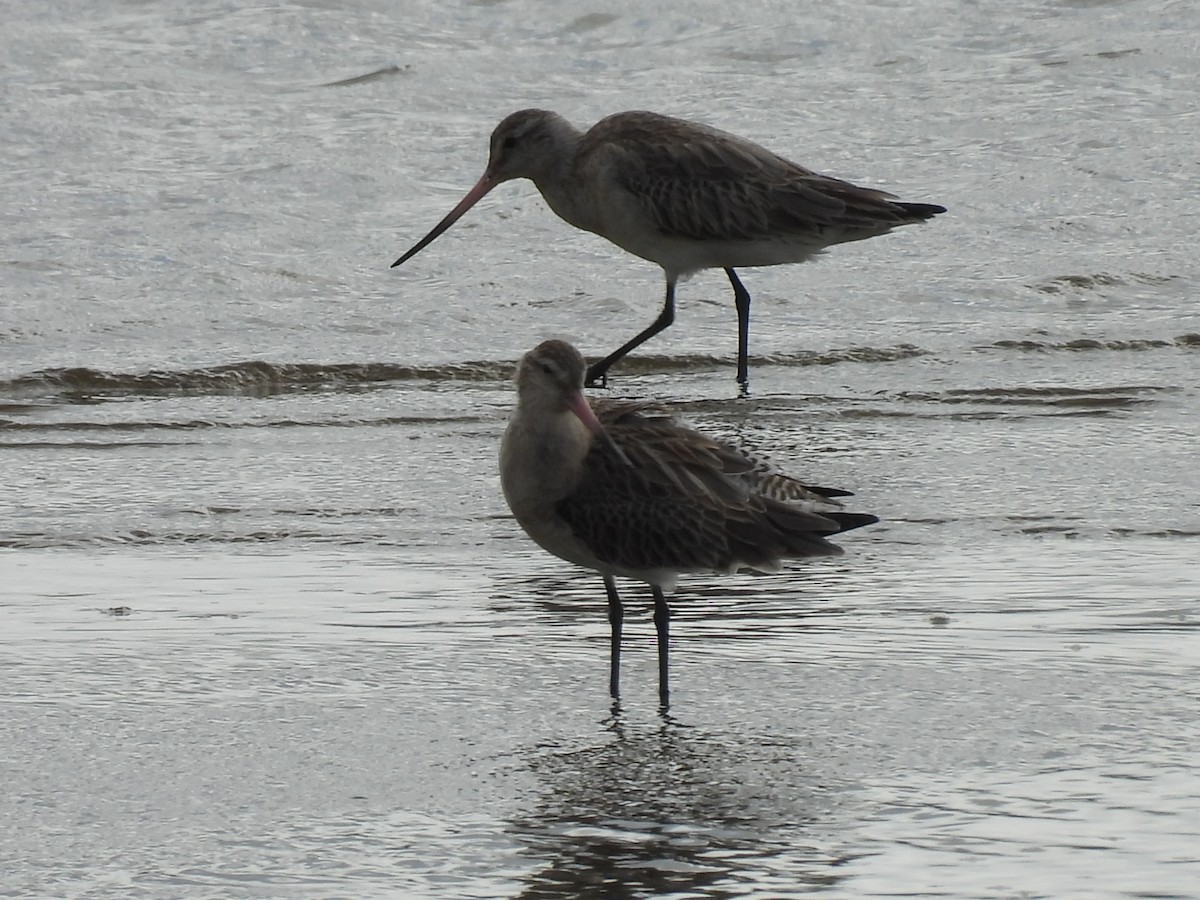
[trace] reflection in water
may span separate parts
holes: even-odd
[[[778,896],[839,881],[839,864],[807,831],[829,818],[838,800],[828,787],[805,774],[799,746],[782,740],[749,740],[743,736],[705,733],[664,716],[657,725],[627,722],[619,711],[606,723],[609,737],[596,746],[564,751],[549,750],[531,763],[542,785],[541,799],[531,811],[511,820],[509,829],[539,863],[527,873],[522,898],[577,897],[625,898],[680,892],[710,896],[742,895],[749,884]]]
[[[686,622],[689,629],[715,633],[723,638],[735,632],[743,637],[810,626],[813,619],[833,616],[855,603],[857,573],[847,556],[791,562],[778,574],[725,576],[697,574],[683,576],[677,590],[669,596],[674,622]],[[558,563],[557,571],[534,574],[494,573],[491,610],[495,613],[542,619],[557,626],[584,623],[607,625],[605,595],[600,579],[593,573]],[[649,614],[653,601],[644,585],[629,581],[632,587],[627,613],[636,618]]]
[[[783,574],[760,576],[688,576],[679,591],[667,598],[672,612],[672,653],[677,665],[703,657],[710,660],[721,657],[745,660],[743,675],[749,677],[765,662],[796,659],[797,649],[813,631],[841,628],[854,591],[852,574],[838,558],[804,561]],[[561,573],[532,575],[495,572],[489,607],[498,623],[489,628],[493,635],[509,629],[520,635],[512,665],[526,665],[531,646],[542,664],[557,656],[577,680],[589,680],[583,694],[599,707],[606,692],[610,629],[603,587],[595,574],[560,563]],[[631,582],[627,597],[623,646],[633,652],[656,651],[651,598],[645,585]],[[684,668],[676,671],[675,686],[690,691],[694,684]],[[641,692],[643,685],[628,666],[624,686]],[[494,646],[491,653],[504,653],[504,646]],[[597,666],[604,660],[603,676]]]

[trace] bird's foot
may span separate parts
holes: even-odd
[[[589,369],[585,381],[585,387],[590,388],[596,388],[605,389],[608,387],[607,382],[607,376],[605,371],[593,372]]]

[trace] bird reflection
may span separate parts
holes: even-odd
[[[837,861],[805,835],[806,824],[828,817],[832,803],[829,789],[804,773],[799,743],[742,734],[720,735],[685,726],[664,713],[655,724],[629,720],[616,708],[605,722],[604,741],[594,746],[542,754],[530,762],[543,787],[539,801],[527,814],[511,820],[508,829],[537,862],[526,875],[520,898],[630,898],[671,893],[712,894],[741,893],[747,886],[793,892],[800,884],[827,885],[838,880]]]
[[[740,576],[736,579],[699,575],[687,577],[686,589],[671,597],[681,637],[713,636],[731,640],[771,637],[784,632],[836,624],[836,617],[853,607],[859,574],[851,562],[836,558],[810,560],[777,574]],[[526,626],[539,620],[557,627],[591,627],[601,636],[608,628],[603,596],[598,597],[591,573],[547,567],[543,573],[497,573],[492,580],[490,610],[503,618],[515,617]],[[636,624],[638,617],[648,617],[652,603],[648,592],[632,594],[627,612]],[[757,657],[759,650],[747,650],[747,654]]]

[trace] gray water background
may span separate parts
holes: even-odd
[[[1200,10],[1192,2],[646,3],[13,3],[0,36],[0,291],[0,895],[27,897],[1200,897],[1198,336],[1197,159]],[[516,356],[547,336],[567,337],[593,356],[610,350],[654,317],[663,289],[659,270],[555,219],[528,182],[506,184],[402,270],[388,268],[482,173],[490,129],[509,110],[551,107],[582,126],[619,109],[650,108],[733,130],[816,169],[951,209],[930,224],[835,250],[813,264],[743,272],[752,295],[752,397],[735,399],[733,306],[719,271],[682,285],[677,323],[613,373],[612,393],[668,399],[701,428],[750,442],[802,477],[855,491],[852,505],[883,520],[841,540],[848,553],[761,578],[687,577],[675,597],[672,716],[655,711],[653,632],[644,595],[629,587],[624,709],[613,718],[605,693],[607,630],[599,579],[542,554],[507,517],[494,468]]]

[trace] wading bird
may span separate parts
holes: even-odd
[[[615,575],[647,582],[653,595],[658,646],[660,704],[668,708],[669,609],[663,592],[673,590],[680,572],[776,571],[784,559],[837,554],[843,551],[825,538],[878,521],[874,515],[844,512],[836,498],[848,492],[805,485],[737,447],[680,425],[663,407],[653,403],[601,400],[590,403],[584,395],[585,361],[573,345],[553,339],[540,344],[521,359],[516,372],[518,399],[500,447],[500,473],[504,495],[518,523],[542,548],[567,561],[600,572],[606,590],[611,631],[610,694],[615,702],[619,697],[619,667],[623,609],[614,579]]]
[[[819,174],[740,137],[700,124],[647,112],[623,112],[604,118],[584,133],[554,112],[532,109],[509,114],[492,132],[487,169],[474,187],[427,235],[391,265],[399,266],[433,241],[498,184],[520,177],[532,180],[552,210],[570,224],[599,235],[635,255],[660,265],[667,281],[663,308],[652,324],[587,370],[587,385],[603,383],[608,369],[626,354],[673,323],[677,281],[701,269],[723,268],[733,288],[738,321],[737,379],[744,393],[748,385],[748,336],[750,297],[734,269],[803,262],[831,245],[882,235],[897,226],[921,222],[947,210],[938,204],[901,202],[888,193]]]

